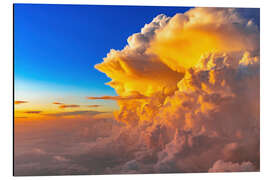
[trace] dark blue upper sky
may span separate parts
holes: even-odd
[[[162,13],[172,17],[174,14],[187,11],[190,8],[176,7],[114,6],[75,5],[57,5],[35,4],[14,4],[14,11],[15,63],[15,88],[20,89],[16,84],[21,84],[25,81],[35,86],[35,83],[40,84],[47,84],[48,89],[54,89],[54,84],[58,87],[63,87],[63,90],[72,90],[72,88],[85,90],[98,91],[108,94],[114,94],[114,90],[103,84],[110,80],[106,75],[94,69],[94,65],[101,62],[110,49],[121,49],[127,44],[126,40],[132,34],[138,32],[147,23],[151,22],[154,17]]]

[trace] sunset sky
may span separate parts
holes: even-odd
[[[14,61],[15,75],[14,172],[15,176],[34,175],[122,174],[153,173],[234,172],[260,171],[260,19],[260,10],[255,8],[206,8],[131,6],[111,6],[14,4]]]
[[[94,68],[94,65],[100,63],[110,49],[121,49],[125,46],[127,37],[136,32],[146,23],[151,21],[157,15],[163,13],[169,15],[173,15],[178,12],[185,12],[190,8],[166,7],[139,7],[103,6],[59,5],[15,4],[14,29],[15,48],[14,50],[15,56],[14,60],[15,74],[15,100],[27,101],[28,102],[16,106],[16,111],[43,111],[47,113],[51,111],[59,111],[59,107],[52,104],[54,102],[59,102],[67,104],[86,105],[102,105],[98,108],[94,108],[94,110],[103,111],[111,111],[117,109],[115,101],[90,100],[85,99],[88,96],[115,96],[116,94],[113,88],[104,83],[111,81],[108,77]],[[88,106],[83,106],[75,110],[89,110]],[[28,115],[22,113],[17,116],[19,117]]]

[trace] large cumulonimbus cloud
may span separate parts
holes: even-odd
[[[109,168],[109,172],[188,172],[221,171],[223,166],[224,171],[259,170],[259,35],[259,27],[253,21],[250,14],[247,19],[241,12],[247,14],[248,10],[225,8],[194,8],[183,14],[177,14],[171,18],[162,14],[153,19],[151,23],[145,25],[140,32],[132,35],[128,39],[128,44],[123,50],[111,50],[103,62],[94,66],[113,80],[107,84],[115,89],[120,97],[129,97],[135,94],[148,98],[134,99],[128,98],[124,101],[118,101],[120,110],[115,113],[117,121],[125,123],[118,138],[114,139],[131,158],[125,164]],[[124,135],[126,140],[122,140]]]

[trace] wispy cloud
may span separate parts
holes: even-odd
[[[60,105],[64,103],[58,102],[54,102],[51,104]]]
[[[82,115],[94,115],[102,113],[103,113],[105,112],[93,111],[72,111],[68,112],[63,112],[55,113],[47,114],[45,115],[52,116],[58,116],[56,117],[63,116],[67,116]]]
[[[26,111],[23,113],[32,114],[39,114],[43,111]]]
[[[21,104],[28,103],[28,101],[25,101],[18,100],[14,101],[14,104],[16,105]]]
[[[149,98],[143,95],[137,94],[139,95],[124,96],[109,96],[93,97],[86,97],[87,99],[94,100],[125,100],[140,99],[145,99]]]
[[[68,108],[72,108],[87,107],[92,108],[96,107],[100,107],[100,105],[85,105],[71,104],[66,104],[59,102],[53,102],[52,104],[58,105],[58,107],[62,109]]]
[[[17,119],[24,119],[29,117],[24,116],[20,116],[18,117],[14,117]]]
[[[100,107],[102,105],[86,105],[86,107]]]
[[[77,108],[81,106],[79,105],[72,104],[70,105],[63,104],[58,107],[63,109],[66,108]]]

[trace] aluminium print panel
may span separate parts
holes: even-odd
[[[256,8],[174,7],[140,6],[73,5],[27,4],[14,4],[14,176],[81,175],[114,174],[179,173],[218,172],[243,172],[260,170],[260,47],[260,10]]]

